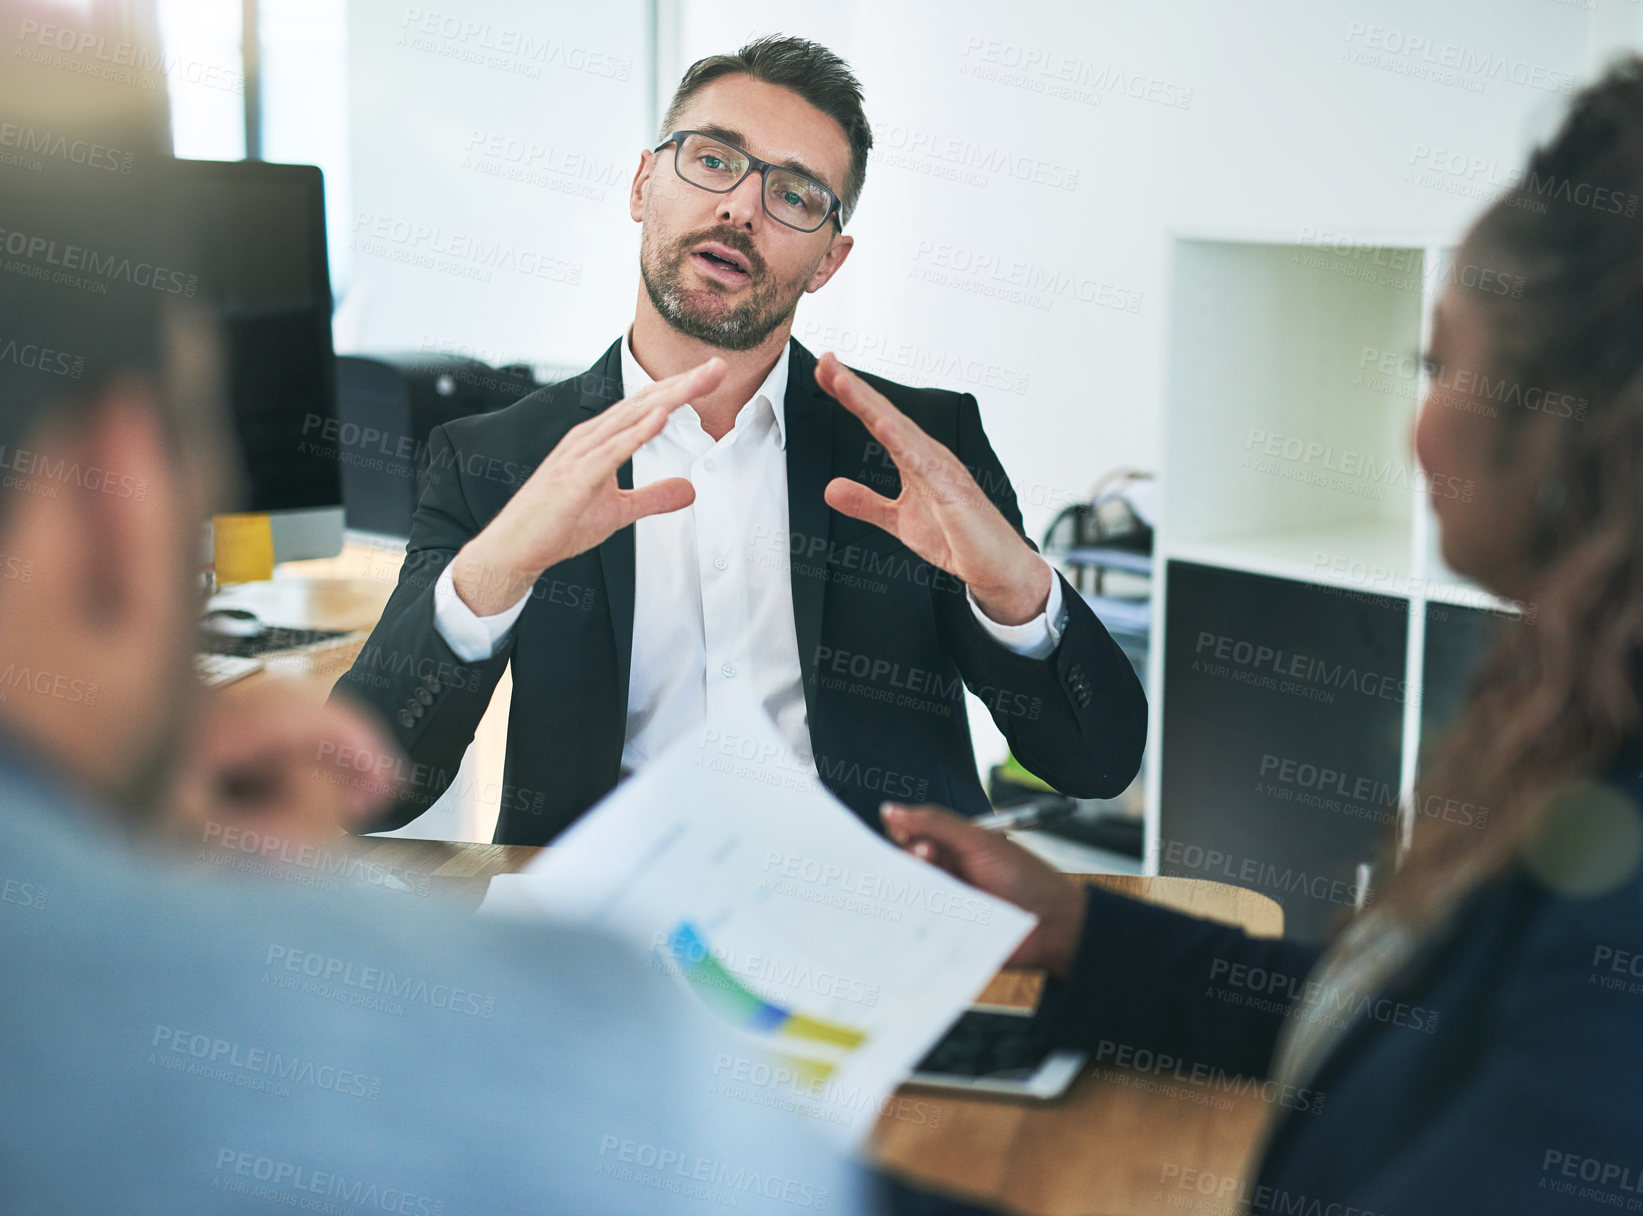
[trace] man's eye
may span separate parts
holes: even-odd
[[[803,197],[797,193],[792,191],[788,191],[783,194],[783,201],[794,208],[798,208],[802,206],[804,202]]]
[[[702,162],[705,168],[716,169],[723,167],[724,163],[719,157],[708,155],[702,158]]]

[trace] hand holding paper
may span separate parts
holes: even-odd
[[[1042,969],[1064,978],[1070,969],[1081,938],[1085,897],[1082,888],[1032,853],[996,832],[986,831],[957,816],[932,807],[909,807],[887,804],[881,814],[891,838],[917,856],[973,886],[1034,914],[1039,923],[1005,964],[1012,967]]]

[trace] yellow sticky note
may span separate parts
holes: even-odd
[[[213,517],[214,556],[213,560],[217,583],[222,584],[268,580],[273,576],[274,556],[270,517],[266,513],[256,514],[226,514]]]

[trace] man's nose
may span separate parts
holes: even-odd
[[[762,193],[763,185],[762,175],[756,173],[750,173],[734,188],[722,196],[718,210],[718,217],[721,222],[735,225],[749,231],[753,230],[763,213]]]

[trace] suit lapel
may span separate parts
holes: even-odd
[[[818,692],[813,667],[820,642],[826,578],[815,573],[825,569],[831,512],[822,496],[832,473],[832,425],[834,412],[830,398],[815,383],[816,358],[795,340],[792,346],[785,403],[787,484],[789,516],[790,574],[796,636],[808,714],[813,740],[816,728]]]
[[[634,531],[631,525],[614,533],[597,548],[609,607],[617,666],[616,699],[625,718],[630,681],[636,587]],[[607,351],[603,359],[584,375],[580,406],[590,414],[598,413],[621,399],[623,392],[620,350],[622,340],[618,339]],[[625,490],[633,487],[632,463],[628,460],[618,470],[618,485]]]

